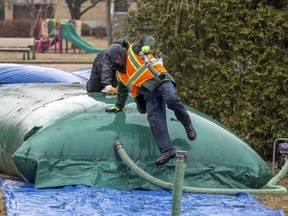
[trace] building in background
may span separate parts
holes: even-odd
[[[57,20],[66,19],[71,19],[71,17],[68,6],[65,0],[5,0],[5,20],[19,20],[32,19],[36,20],[41,19],[53,18]],[[86,12],[81,16],[81,22],[88,24],[91,28],[100,27],[106,27],[106,2],[105,0],[98,3],[92,8]],[[113,29],[118,27],[123,23],[123,19],[126,15],[128,10],[128,5],[133,1],[129,0],[111,0],[111,11],[110,11]],[[91,5],[96,0],[89,0],[82,4],[81,7],[83,10]],[[32,8],[31,2],[35,3]]]

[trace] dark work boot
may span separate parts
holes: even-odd
[[[175,149],[169,150],[163,153],[162,152],[158,159],[156,159],[155,164],[156,166],[160,166],[166,164],[170,159],[175,158],[176,154],[176,150]]]
[[[196,132],[191,123],[189,126],[185,128],[187,136],[189,139],[189,140],[193,140],[196,139]]]

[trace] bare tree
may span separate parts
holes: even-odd
[[[106,19],[107,23],[106,30],[108,37],[108,44],[111,44],[113,40],[112,32],[112,28],[111,13],[110,14],[111,6],[111,0],[94,0],[92,4],[84,9],[85,10],[81,11],[81,5],[89,0],[66,0],[71,16],[71,19],[74,19],[79,20],[83,14],[100,2],[102,2],[106,1]]]
[[[79,20],[84,13],[85,13],[99,3],[102,2],[106,1],[106,11],[107,29],[108,40],[109,44],[111,44],[113,39],[112,34],[112,29],[111,12],[110,14],[111,6],[111,0],[94,0],[93,3],[88,6],[83,10],[81,10],[82,4],[89,1],[89,2],[92,0],[66,0],[69,10],[70,11],[71,19],[74,19]],[[32,22],[34,21],[36,14],[35,16],[36,11],[34,6],[35,0],[23,0],[20,2],[24,3],[27,8],[29,8],[30,14],[29,14],[31,21]],[[19,0],[1,0],[10,4],[19,3]],[[30,34],[32,38],[33,37],[34,23],[31,24]]]
[[[4,4],[5,4],[4,0],[0,0],[0,20],[4,20],[4,15],[5,17],[4,10]]]
[[[30,18],[31,22],[30,31],[30,37],[34,37],[34,33],[33,35],[34,29],[34,25],[33,20],[34,22],[35,13],[34,0],[26,0],[27,4],[27,5],[30,9]]]
[[[71,19],[74,19],[79,20],[84,13],[85,13],[92,8],[97,4],[102,1],[105,1],[103,0],[94,0],[92,4],[81,11],[81,8],[82,4],[91,0],[66,0],[67,6],[68,4],[69,12],[70,10]]]
[[[34,33],[33,35],[35,24],[35,13],[34,0],[22,0],[21,3],[26,6],[25,7],[29,9],[29,17],[28,17],[30,21],[31,25],[30,26],[30,37],[34,37]],[[6,2],[11,5],[12,4],[16,4],[18,3],[19,5],[19,1],[15,0],[3,0],[4,4]]]
[[[106,30],[108,38],[108,45],[112,44],[113,40],[112,29],[111,12],[111,2],[110,0],[106,0],[106,17],[107,23]]]

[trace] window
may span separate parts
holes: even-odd
[[[115,0],[115,10],[116,14],[118,12],[122,13],[120,12],[125,12],[125,14],[128,10],[128,1],[126,0]]]

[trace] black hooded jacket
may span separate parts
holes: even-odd
[[[86,88],[87,92],[101,92],[105,87],[106,86],[110,85],[114,87],[116,87],[118,83],[117,84],[116,74],[116,70],[120,72],[126,72],[126,68],[124,64],[120,66],[113,62],[111,60],[106,49],[97,55],[93,62],[93,65],[91,71],[90,78],[87,83]],[[119,43],[124,49],[128,49],[129,45],[127,41],[123,39],[118,40],[113,43]]]

